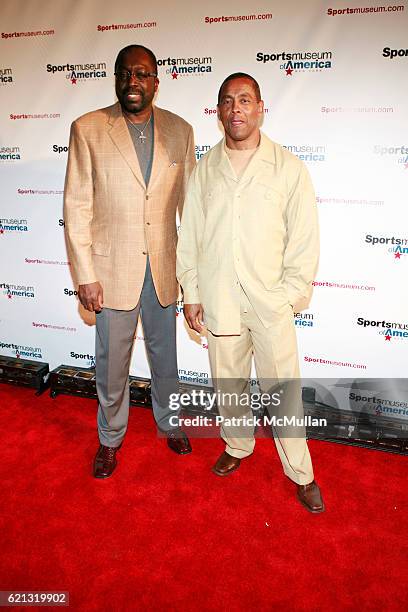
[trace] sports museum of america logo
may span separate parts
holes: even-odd
[[[3,352],[3,349],[10,351],[11,355],[17,358],[30,359],[43,359],[43,349],[40,347],[34,347],[21,345],[13,343],[0,342],[0,352]]]
[[[397,395],[394,397],[380,397],[377,395],[372,395],[372,391],[359,390],[358,391],[354,390],[349,393],[349,398],[351,407],[354,412],[372,413],[378,415],[382,415],[400,418],[408,417],[408,403],[405,399],[406,395],[399,397]]]
[[[199,144],[195,145],[195,155],[197,160],[201,159],[210,149],[212,145],[206,144]]]
[[[57,74],[62,75],[73,85],[81,84],[82,83],[96,80],[107,77],[107,67],[105,62],[97,62],[95,63],[72,64],[70,63],[59,65],[47,64],[46,69],[47,72],[53,75]]]
[[[63,154],[68,153],[69,149],[69,146],[67,145],[63,145],[56,144],[52,145],[52,151],[53,153],[57,153],[59,155]]]
[[[294,321],[295,327],[300,328],[310,328],[314,327],[316,322],[315,319],[315,315],[311,312],[304,312],[300,313],[296,311],[293,315],[294,317]]]
[[[20,161],[22,156],[21,151],[19,146],[0,146],[0,162],[13,162]]]
[[[391,341],[391,339],[406,340],[408,339],[408,324],[403,322],[399,322],[383,320],[377,320],[369,319],[362,316],[357,318],[357,325],[363,327],[363,329],[373,330],[377,334],[384,337],[385,341]]]
[[[278,62],[279,69],[287,76],[291,76],[297,72],[320,72],[332,68],[332,63],[333,55],[332,51],[310,51],[290,52],[282,51],[284,52],[270,53],[257,52],[256,60],[263,63],[274,62]]]
[[[0,235],[11,233],[21,233],[28,232],[29,228],[27,219],[0,218]]]
[[[157,63],[159,67],[164,66],[166,75],[170,75],[173,80],[177,80],[178,77],[195,76],[202,76],[206,73],[212,72],[212,57],[181,57],[177,58],[169,57],[168,58],[158,59]]]
[[[382,159],[382,157],[388,158],[401,165],[399,167],[405,170],[408,170],[408,147],[405,145],[396,145],[391,146],[379,145],[375,145],[373,151],[375,155],[379,155]]]
[[[323,145],[309,144],[295,144],[283,145],[284,148],[288,150],[299,158],[303,161],[308,162],[322,162],[326,161],[326,147]]]
[[[393,49],[389,47],[384,47],[382,52],[382,56],[388,59],[392,60],[396,58],[408,57],[408,48]]]
[[[4,68],[0,68],[0,85],[7,85],[13,83],[13,73],[12,69],[8,67],[8,68],[2,67]]]
[[[95,367],[95,356],[91,354],[87,353],[79,353],[75,351],[70,351],[69,356],[71,360],[75,360],[76,363],[82,367],[84,366],[87,367]]]
[[[400,237],[390,236],[375,236],[368,234],[365,237],[365,243],[373,247],[381,248],[385,251],[393,255],[395,259],[400,260],[404,256],[408,255],[408,239]]]
[[[4,283],[0,283],[0,295],[6,296],[6,299],[11,300],[15,298],[21,298],[30,299],[35,298],[35,290],[33,286],[18,285],[11,283],[6,283],[2,282]]]

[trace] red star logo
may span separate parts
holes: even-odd
[[[11,299],[12,297],[12,295],[10,294],[8,294],[8,299]]]
[[[77,79],[76,78],[72,78],[71,81],[72,84],[76,84],[77,83]]]
[[[286,71],[286,75],[292,75],[293,69],[289,68],[287,68]]]
[[[398,259],[400,259],[401,255],[401,254],[400,252],[396,252],[395,254],[395,258]]]
[[[172,77],[173,79],[177,79],[178,77],[178,73],[175,71],[172,72]]]
[[[20,356],[19,352],[16,352],[16,356],[19,360]]]
[[[4,232],[4,230],[2,229],[0,229],[0,234],[3,234]]]
[[[390,335],[386,335],[385,338],[386,341],[390,341],[391,340],[391,336]]]

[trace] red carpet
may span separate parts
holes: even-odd
[[[259,440],[254,453],[233,476],[223,479],[211,474],[210,467],[224,447],[219,440],[203,439],[193,440],[193,454],[180,457],[169,451],[164,441],[156,437],[151,411],[132,408],[127,437],[118,457],[120,465],[112,478],[101,482],[92,478],[90,466],[98,444],[95,427],[96,403],[63,395],[52,401],[46,394],[38,398],[29,390],[0,384],[2,428],[1,467],[2,472],[0,590],[69,590],[72,610],[156,610],[199,611],[342,610],[407,610],[407,463],[405,457],[322,442],[309,442],[317,479],[325,495],[326,513],[312,516],[295,500],[294,486],[283,474],[271,439]]]

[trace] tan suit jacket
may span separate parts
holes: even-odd
[[[177,299],[177,283],[175,273],[175,251],[177,242],[176,211],[178,206],[180,217],[188,178],[195,165],[195,153],[192,127],[185,121],[171,112],[154,107],[154,152],[152,170],[149,184],[146,188],[132,140],[119,103],[86,114],[72,123],[64,196],[64,215],[67,247],[73,275],[77,284],[86,284],[98,281],[103,285],[105,307],[131,311],[138,302],[143,284],[148,253],[155,287],[160,303],[165,307]]]
[[[265,327],[280,323],[280,316],[287,312],[288,303],[297,311],[307,307],[312,293],[312,283],[317,269],[319,250],[317,213],[314,191],[308,172],[302,161],[261,133],[260,145],[239,180],[236,176],[226,153],[224,139],[201,159],[192,175],[188,186],[177,250],[177,275],[184,292],[184,303],[199,303],[203,304],[205,324],[216,335],[240,334],[240,284]]]

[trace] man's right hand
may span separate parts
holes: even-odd
[[[97,313],[101,311],[103,307],[103,290],[101,285],[98,281],[93,283],[79,285],[78,292],[78,296],[81,303],[86,310]]]
[[[199,333],[201,333],[203,326],[203,308],[201,304],[184,304],[184,315],[189,327]]]

